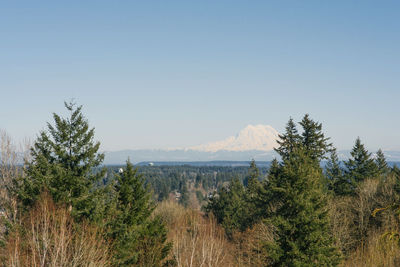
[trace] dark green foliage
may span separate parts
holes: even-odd
[[[394,165],[390,172],[396,175],[400,176],[400,168],[396,165],[398,164]]]
[[[292,118],[290,118],[285,129],[285,133],[279,136],[280,140],[277,140],[279,147],[275,149],[279,154],[283,161],[289,157],[290,153],[302,146],[304,150],[310,158],[318,162],[325,158],[326,153],[328,153],[332,148],[332,144],[328,142],[329,138],[326,138],[322,131],[322,124],[314,121],[306,114],[303,118],[301,122],[298,123],[303,127],[303,131],[301,135],[299,134],[296,126]]]
[[[169,189],[166,182],[162,182],[160,188],[158,195],[158,196],[157,200],[161,202],[162,201],[166,199],[168,199],[169,195]]]
[[[322,124],[314,121],[310,118],[307,113],[303,118],[301,122],[298,123],[303,127],[303,132],[301,138],[302,144],[307,154],[310,158],[319,162],[319,161],[326,158],[325,154],[332,149],[332,144],[327,142],[330,138],[325,137],[322,131]]]
[[[241,229],[242,231],[252,226],[256,222],[258,218],[257,216],[258,212],[256,203],[258,198],[259,191],[261,186],[260,180],[260,172],[254,160],[252,160],[249,167],[248,174],[246,177],[247,181],[247,185],[245,189],[244,202],[245,200],[245,208],[243,212],[242,225]]]
[[[374,178],[378,173],[378,168],[374,161],[371,157],[371,154],[366,150],[364,146],[361,142],[360,138],[357,138],[354,146],[351,152],[351,158],[345,162],[346,170],[346,174],[347,178],[351,184],[351,191],[354,191],[356,185],[368,178]]]
[[[300,124],[303,128],[303,133],[299,135],[291,118],[287,124],[286,133],[280,136],[279,147],[275,150],[281,155],[283,162],[279,163],[276,159],[272,163],[267,178],[259,189],[258,198],[256,199],[258,218],[264,218],[264,222],[275,230],[275,242],[266,242],[264,247],[269,257],[269,263],[273,266],[335,266],[339,264],[340,258],[337,250],[333,245],[328,221],[326,196],[322,181],[323,177],[320,161],[325,158],[326,153],[333,150],[322,132],[322,125],[310,119],[306,114]],[[332,166],[331,172],[337,172],[336,166]]]
[[[377,166],[378,172],[378,174],[383,176],[387,174],[390,170],[390,169],[386,161],[383,151],[380,149],[379,149],[376,154],[375,162]]]
[[[230,184],[228,188],[222,187],[210,200],[205,209],[208,212],[212,212],[216,218],[218,223],[222,224],[228,236],[232,237],[233,232],[236,230],[244,230],[248,227],[245,223],[247,219],[242,215],[245,214],[246,207],[245,196],[246,192],[244,187],[238,179],[233,179]]]
[[[215,195],[210,200],[207,206],[205,207],[206,211],[211,212],[216,216],[218,222],[222,224],[228,236],[231,237],[234,231],[244,231],[253,225],[257,219],[257,210],[256,201],[258,198],[258,192],[261,185],[259,181],[260,172],[254,160],[252,160],[248,169],[248,173],[244,181],[247,181],[247,187],[243,186],[243,185],[238,178],[233,179],[227,188],[222,186]]]
[[[345,195],[350,193],[352,189],[352,185],[350,183],[348,179],[344,174],[342,169],[340,166],[340,162],[337,155],[336,150],[337,149],[333,149],[331,152],[330,157],[325,168],[325,176],[327,180],[327,189],[331,192],[332,192],[336,195]]]
[[[179,190],[181,194],[181,196],[179,200],[179,203],[185,207],[188,207],[189,203],[190,205],[189,192],[185,181],[182,181],[180,185],[180,189]]]
[[[266,217],[265,223],[269,225],[273,225],[276,237],[274,242],[266,243],[265,247],[270,258],[270,262],[272,266],[337,266],[340,260],[339,254],[333,244],[329,227],[326,205],[326,201],[321,182],[322,171],[319,166],[315,163],[315,159],[309,157],[307,152],[302,149],[292,150],[283,162],[279,172],[269,177],[268,184],[268,191],[269,203],[272,207]]]
[[[270,214],[271,210],[271,201],[272,197],[270,188],[271,182],[276,180],[280,174],[281,170],[281,165],[276,158],[271,162],[271,166],[267,174],[267,178],[260,183],[256,197],[254,201],[255,209],[255,213],[254,217],[257,219],[261,219],[265,218]]]
[[[181,165],[167,166],[169,165],[163,165],[159,166],[138,166],[138,170],[145,178],[145,183],[151,186],[157,200],[162,201],[168,196],[166,193],[170,193],[176,191],[180,191],[180,186],[184,181],[188,184],[194,184],[196,189],[202,189],[208,193],[211,193],[236,177],[245,183],[249,176],[247,166],[237,166],[233,167],[229,166],[203,166]],[[108,166],[107,177],[103,179],[102,184],[108,184],[112,182],[114,173],[120,168],[124,166],[114,166]],[[259,179],[268,171],[267,163],[263,163],[259,168],[260,174]]]
[[[151,201],[151,195],[148,189],[144,185],[144,179],[132,165],[128,160],[125,170],[120,174],[116,176],[116,182],[114,186],[114,195],[113,208],[111,211],[108,226],[109,231],[108,236],[113,242],[114,246],[114,260],[116,266],[160,266],[162,261],[167,255],[171,245],[166,243],[166,236],[167,232],[165,227],[159,218],[152,219],[150,216],[156,205]]]
[[[328,189],[333,190],[333,188],[337,181],[343,176],[343,172],[341,167],[340,166],[340,162],[337,155],[336,149],[333,149],[330,154],[330,156],[325,167],[325,175],[328,180],[330,185]]]
[[[400,169],[396,166],[398,165],[394,165],[392,169],[391,169],[389,173],[392,177],[396,178],[395,179],[394,191],[400,196]]]
[[[198,188],[201,186],[203,179],[202,175],[198,173],[196,176],[195,183],[195,187]]]
[[[285,134],[283,134],[279,135],[280,140],[277,140],[279,147],[274,150],[284,159],[287,158],[292,151],[301,144],[301,139],[300,135],[299,135],[295,124],[292,118],[290,118],[288,122],[285,130]]]
[[[271,166],[268,172],[268,175],[267,179],[269,180],[271,177],[276,176],[278,175],[280,171],[280,167],[281,167],[277,159],[275,157],[271,163]]]
[[[19,189],[17,194],[22,204],[26,207],[31,206],[43,189],[48,190],[56,201],[61,201],[66,203],[72,207],[73,214],[77,217],[94,217],[97,213],[100,193],[95,191],[95,187],[104,175],[105,170],[95,173],[93,170],[101,164],[105,156],[98,153],[100,143],[94,141],[94,128],[90,129],[88,122],[81,113],[82,106],[77,107],[72,103],[64,103],[69,113],[69,117],[63,118],[54,113],[54,125],[47,124],[48,131],[42,131],[31,149],[31,154],[32,160],[27,163],[26,176],[21,179]]]
[[[245,178],[243,182],[244,186],[248,187],[252,187],[253,185],[253,184],[257,183],[260,175],[260,172],[256,165],[254,158],[250,163],[250,168],[249,166],[248,174]]]

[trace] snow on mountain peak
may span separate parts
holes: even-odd
[[[235,136],[232,136],[220,141],[210,143],[192,147],[188,149],[210,152],[215,152],[220,150],[233,151],[244,151],[253,150],[270,151],[277,146],[278,132],[274,128],[269,125],[248,125],[243,129]]]

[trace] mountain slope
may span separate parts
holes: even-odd
[[[278,132],[272,127],[268,125],[249,125],[241,130],[236,136],[232,136],[225,139],[224,140],[187,148],[187,149],[208,152],[215,152],[223,150],[228,151],[247,151],[251,150],[266,151],[270,151],[277,146]]]

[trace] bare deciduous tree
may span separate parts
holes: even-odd
[[[99,228],[84,222],[77,225],[72,218],[67,208],[55,205],[52,199],[47,193],[43,193],[38,202],[28,214],[22,218],[20,228],[10,235],[5,246],[1,251],[2,259],[5,261],[4,266],[17,267],[27,266],[54,267],[66,267],[91,266],[95,267],[104,266],[110,266],[109,257],[110,247],[102,237],[104,235]]]

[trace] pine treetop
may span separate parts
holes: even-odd
[[[254,187],[258,184],[258,180],[260,175],[260,172],[256,164],[254,158],[250,163],[249,170],[248,168],[248,173],[244,180],[244,185],[248,187],[248,188],[252,188],[253,191],[254,189]]]
[[[349,177],[351,179],[356,183],[360,182],[366,179],[375,177],[378,173],[377,165],[375,163],[370,153],[366,150],[359,137],[355,140],[355,145],[350,153],[351,157],[345,164],[347,169],[346,173]]]
[[[301,122],[298,123],[303,127],[302,140],[302,144],[309,155],[311,159],[321,161],[322,159],[326,159],[326,155],[332,148],[332,143],[328,143],[330,138],[325,136],[322,130],[322,124],[313,120],[309,116],[309,114],[305,114]]]
[[[277,142],[279,146],[275,150],[280,155],[283,160],[287,159],[292,152],[303,147],[311,159],[320,162],[321,160],[326,158],[326,154],[332,149],[332,143],[328,142],[330,138],[326,137],[322,131],[322,124],[311,119],[307,113],[299,123],[302,127],[303,131],[300,135],[292,118],[290,118],[286,126],[284,134],[280,134]]]
[[[390,168],[387,163],[386,160],[385,156],[382,150],[380,149],[379,149],[376,154],[375,162],[377,166],[378,170],[378,172],[380,175],[384,175],[388,173],[390,170]]]
[[[298,133],[297,128],[292,118],[290,118],[287,124],[285,129],[285,133],[279,135],[279,139],[277,140],[278,146],[279,147],[274,149],[282,158],[283,159],[287,158],[292,151],[297,147],[299,146],[300,142],[300,136]]]

